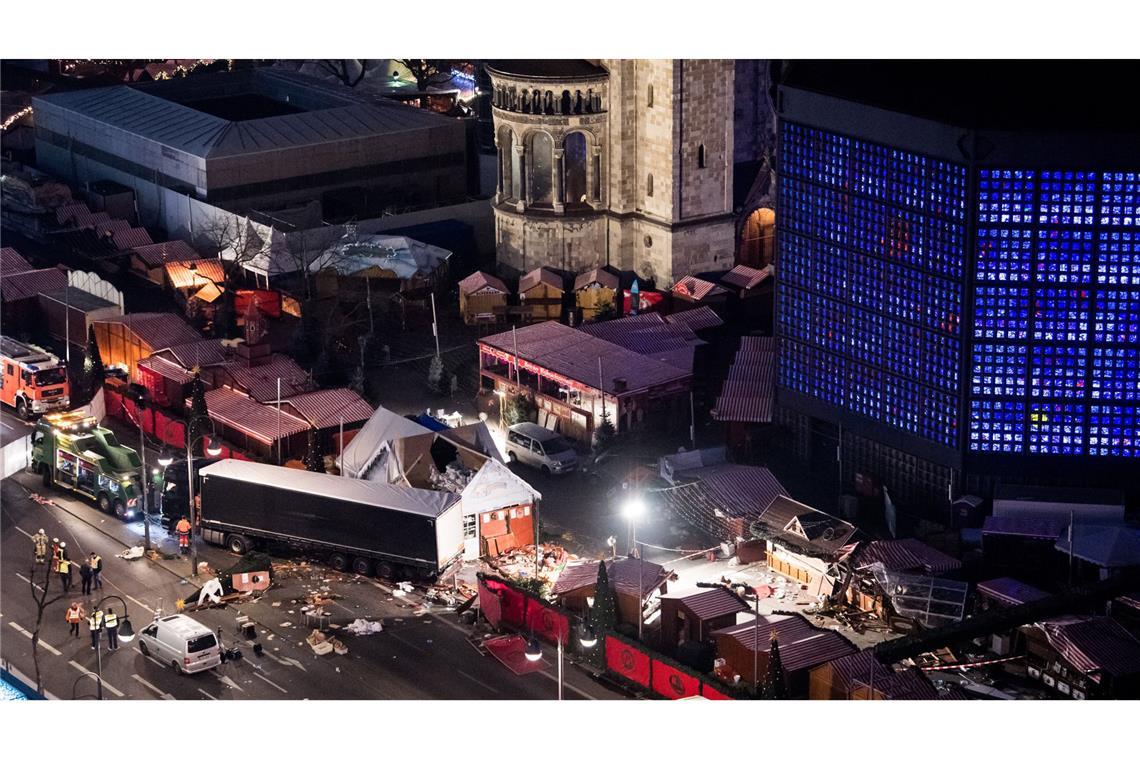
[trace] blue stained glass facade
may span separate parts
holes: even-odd
[[[978,176],[976,255],[973,276],[974,315],[970,391],[969,448],[980,452],[1137,457],[1136,422],[1140,390],[1140,173],[1106,171],[981,169]]]
[[[951,448],[958,445],[962,307],[966,249],[967,173],[964,166],[784,121],[781,126],[779,190],[780,266],[784,275],[777,280],[777,329],[782,349],[778,382],[783,386]],[[1025,251],[1028,278],[1034,258],[1031,243]],[[1025,213],[1034,213],[1031,197]]]

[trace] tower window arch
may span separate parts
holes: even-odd
[[[698,147],[698,168],[705,168],[706,164],[706,152],[704,144],[700,144]]]
[[[646,181],[646,193],[647,197],[652,197],[654,193],[654,182],[653,173],[648,173]]]
[[[587,202],[587,150],[588,144],[586,135],[581,132],[573,132],[566,136],[563,143],[564,151],[564,183],[565,201],[567,205],[576,204],[583,204]]]
[[[654,89],[652,84],[647,85],[647,107],[652,108],[654,105]]]
[[[553,142],[550,136],[544,132],[536,132],[531,139],[528,165],[530,202],[536,205],[548,206],[552,205],[554,192],[553,181]]]

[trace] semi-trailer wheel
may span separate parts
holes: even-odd
[[[328,558],[327,562],[330,568],[339,572],[343,572],[347,570],[349,566],[348,558],[343,553],[333,553]]]
[[[353,573],[363,576],[371,576],[373,567],[370,559],[362,557],[357,557],[352,560],[351,566]]]
[[[250,549],[250,543],[247,538],[239,534],[231,534],[226,537],[226,547],[232,552],[239,555],[245,555]]]
[[[106,513],[110,514],[112,510],[112,504],[110,499],[106,493],[100,493],[97,499],[97,503],[100,510]]]
[[[392,565],[386,562],[382,562],[378,565],[377,574],[384,579],[391,579],[395,576],[395,571]]]

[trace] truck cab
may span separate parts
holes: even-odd
[[[95,502],[101,510],[127,521],[141,516],[140,460],[136,451],[119,443],[111,430],[98,426],[96,418],[73,412],[61,414],[48,414],[39,419],[32,434],[32,468],[43,477],[45,486],[55,486],[76,492]]]
[[[70,391],[65,364],[53,354],[37,346],[20,342],[7,337],[0,337],[0,401],[13,408],[22,419],[29,419],[38,414],[67,409],[70,404]]]

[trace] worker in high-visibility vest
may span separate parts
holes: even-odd
[[[99,641],[100,631],[102,630],[104,617],[103,612],[96,608],[88,617],[88,621],[91,638],[91,649],[97,649]]]
[[[49,540],[43,528],[33,535],[32,540],[34,548],[36,564],[45,564]]]
[[[60,546],[59,538],[52,538],[52,572],[58,572],[58,563],[63,551]]]
[[[70,635],[77,637],[79,636],[79,626],[82,621],[84,615],[84,611],[81,603],[77,601],[72,603],[65,613],[65,620],[70,626]]]
[[[184,515],[175,526],[175,531],[178,537],[180,552],[184,555],[188,553],[190,540],[191,524]]]
[[[118,649],[118,640],[117,635],[118,619],[112,608],[108,607],[104,615],[103,621],[103,625],[107,633],[109,650],[113,651]]]
[[[68,592],[72,581],[71,572],[71,562],[64,556],[58,561],[58,572],[64,593]]]

